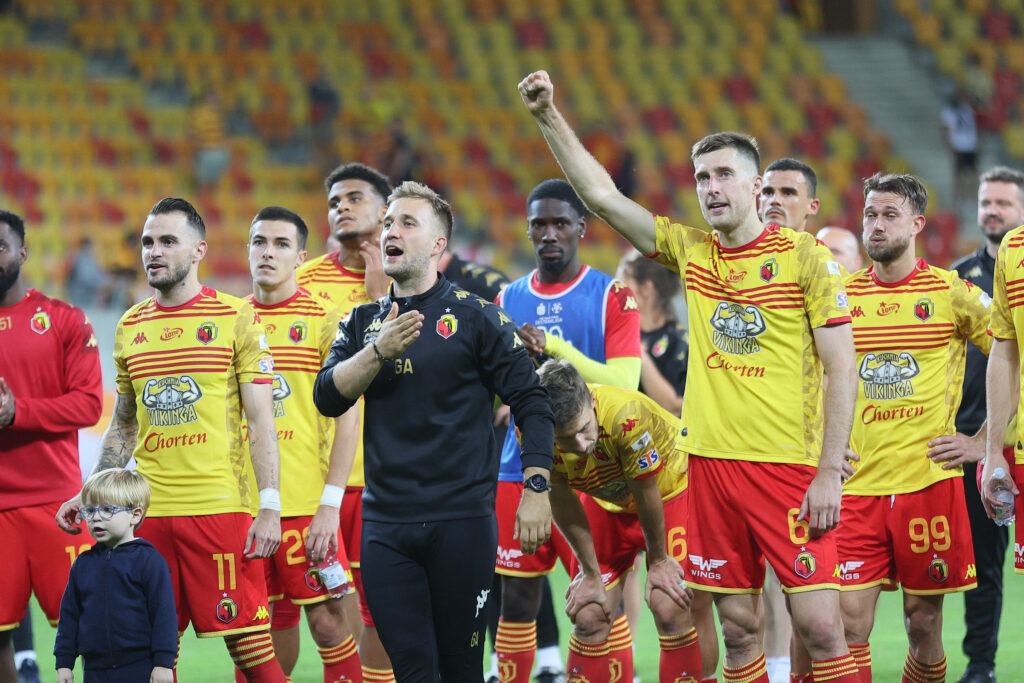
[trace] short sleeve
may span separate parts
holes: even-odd
[[[116,391],[121,394],[132,394],[134,390],[129,374],[126,361],[124,354],[125,342],[124,318],[122,318],[115,327],[113,356],[115,372],[115,379]]]
[[[981,288],[962,280],[955,271],[950,273],[951,282],[952,308],[957,328],[965,338],[969,340],[986,354],[991,349],[992,337],[987,333],[989,324],[992,299]]]
[[[1009,307],[1006,277],[1007,242],[1005,238],[998,249],[994,274],[992,303],[990,307],[990,313],[989,330],[992,336],[997,339],[1014,339],[1016,335]]]
[[[614,423],[605,428],[610,428],[618,446],[618,456],[621,468],[625,476],[630,479],[641,479],[657,474],[662,466],[662,454],[658,451],[655,440],[655,428],[643,406],[637,400],[626,400],[616,412]]]
[[[333,344],[338,333],[339,325],[343,317],[341,309],[336,308],[328,310],[322,321],[318,343],[318,348],[320,352],[321,364],[325,361],[329,355]]]
[[[605,359],[624,357],[641,357],[640,315],[636,297],[630,288],[616,279],[608,290],[606,305]]]
[[[804,298],[804,308],[812,328],[816,328],[850,322],[851,318],[847,296],[842,279],[842,268],[828,248],[809,235],[805,236],[797,241],[795,255],[799,276],[799,282]]]
[[[236,316],[234,326],[234,354],[233,358],[235,374],[239,383],[272,383],[274,366],[262,321],[250,303],[246,302],[239,310]]]

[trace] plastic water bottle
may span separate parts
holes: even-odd
[[[993,472],[993,480],[999,480],[994,483],[995,489],[994,497],[999,502],[999,506],[994,506],[995,518],[995,523],[1000,526],[1008,526],[1015,521],[1014,496],[1011,488],[1010,488],[1006,470],[1001,467],[997,467]]]
[[[351,585],[348,579],[347,573],[343,565],[339,562],[335,553],[331,553],[318,565],[318,569],[321,581],[331,597],[336,598],[340,598],[351,592]]]

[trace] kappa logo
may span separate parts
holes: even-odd
[[[212,322],[205,322],[197,328],[196,338],[202,344],[207,345],[216,339],[218,334],[218,327]]]
[[[46,333],[51,327],[51,319],[46,311],[37,311],[32,317],[30,321],[30,326],[33,332],[41,335]]]
[[[732,354],[752,354],[761,350],[756,338],[766,330],[766,324],[762,315],[756,307],[751,305],[743,306],[735,303],[719,302],[709,322],[713,328],[712,339],[715,346],[724,352]]]
[[[348,300],[353,303],[365,302],[369,302],[370,300],[365,292],[358,290],[354,290],[348,293]]]
[[[303,321],[296,321],[289,327],[288,337],[293,343],[298,344],[305,340],[308,336],[308,329],[307,324]]]
[[[877,316],[885,316],[898,313],[900,309],[900,303],[894,303],[887,304],[884,302],[880,302],[876,312]]]
[[[232,598],[224,597],[218,602],[216,609],[216,616],[219,621],[226,624],[231,623],[238,616],[238,609],[237,604]]]
[[[688,558],[691,564],[694,568],[690,571],[694,575],[700,577],[721,580],[721,574],[714,571],[727,564],[728,560],[716,559],[705,559],[699,555],[689,554]]]
[[[779,267],[776,258],[772,258],[765,261],[760,267],[759,273],[762,280],[766,282],[769,282],[777,276],[779,271]]]
[[[264,605],[260,605],[251,621],[256,621],[265,620],[269,619],[270,615],[268,608]]]
[[[864,561],[849,561],[838,564],[838,571],[841,578],[845,580],[851,580],[860,578],[860,574],[857,570],[864,565]]]
[[[928,320],[933,316],[935,307],[933,301],[928,298],[921,298],[916,303],[914,307],[914,315],[923,322]]]
[[[374,318],[370,323],[364,330],[364,333],[379,333],[382,326],[382,322],[380,318]]]
[[[637,418],[627,418],[621,425],[622,431],[623,437],[635,428],[639,421]]]
[[[333,298],[332,298],[327,290],[320,290],[317,292],[317,296],[330,302],[333,302]]]
[[[737,271],[733,269],[730,269],[729,274],[723,278],[726,282],[731,283],[736,283],[741,281],[747,276],[747,271]]]
[[[439,318],[436,324],[436,333],[446,340],[456,333],[458,326],[458,321],[454,315],[448,313]]]
[[[861,306],[856,304],[851,310],[851,317],[854,318],[864,317],[865,315]]]
[[[976,566],[973,562],[967,566],[964,578],[969,579],[976,578],[977,576]]]
[[[803,550],[796,557],[794,561],[794,573],[801,578],[806,580],[816,572],[816,558],[809,551]]]
[[[622,308],[623,311],[638,310],[638,304],[634,296],[627,296]]]
[[[929,576],[935,583],[943,583],[949,578],[949,567],[945,560],[935,557],[930,563],[927,570]]]
[[[458,301],[464,300],[470,296],[470,292],[463,289],[456,289],[452,291]]]
[[[478,617],[481,609],[485,606],[491,589],[482,589],[480,593],[476,598],[476,610],[475,617]]]
[[[134,338],[132,342],[131,341],[132,345],[143,343],[148,343],[148,340],[144,332],[139,332]]]
[[[912,379],[920,373],[919,364],[909,352],[883,352],[878,354],[866,353],[858,369],[858,374],[863,383],[864,396],[870,400],[892,400],[905,398],[914,394]]]
[[[178,337],[183,334],[183,328],[171,328],[165,327],[160,337],[161,341],[169,341]]]

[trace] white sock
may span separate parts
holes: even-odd
[[[558,646],[548,646],[543,648],[538,648],[536,652],[535,665],[534,671],[532,675],[536,675],[540,671],[546,669],[550,671],[559,672],[565,671],[560,651]]]
[[[779,656],[777,657],[770,657],[766,658],[766,667],[770,683],[788,683],[790,679],[790,658],[787,656]]]
[[[498,656],[496,652],[492,652],[491,657],[491,667],[489,671],[485,674],[484,679],[490,678],[492,676],[496,678],[499,677],[498,668]]]
[[[36,654],[34,650],[24,650],[14,653],[15,669],[19,669],[24,661],[29,660],[36,661]]]

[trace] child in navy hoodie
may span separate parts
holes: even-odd
[[[141,523],[150,502],[150,487],[142,474],[114,467],[89,476],[82,489],[83,506],[79,514],[88,523],[89,531],[98,543],[80,555],[73,564],[62,601],[54,651],[57,671],[57,683],[73,683],[73,669],[76,657],[83,656],[84,683],[171,683],[177,648],[177,621],[169,568],[165,560],[149,542],[134,537],[134,531]]]

